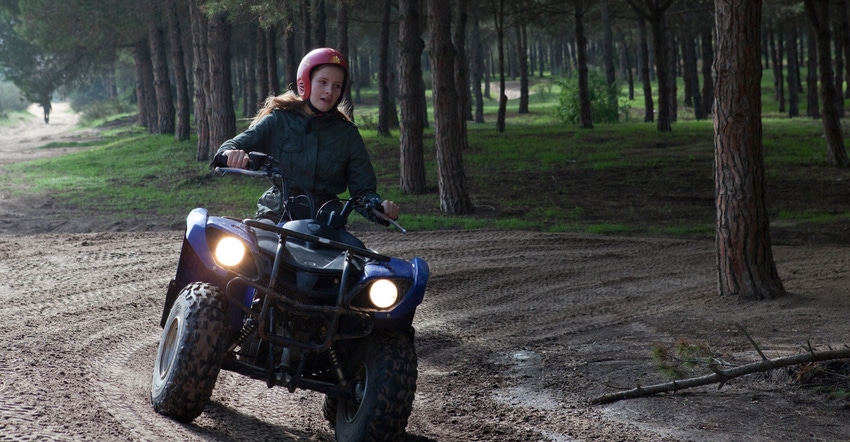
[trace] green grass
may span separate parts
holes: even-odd
[[[205,164],[194,161],[195,142],[175,143],[172,136],[135,135],[116,138],[100,146],[55,158],[3,166],[10,176],[0,186],[0,190],[23,189],[24,194],[43,194],[52,196],[62,203],[79,208],[83,215],[107,211],[119,216],[136,217],[148,214],[171,217],[182,217],[193,207],[208,207],[219,210],[241,208],[234,216],[251,216],[256,206],[252,204],[265,186],[257,180],[245,180],[240,177],[214,178]]]
[[[659,134],[654,123],[634,122],[596,126],[590,130],[562,124],[555,114],[557,87],[538,80],[541,96],[531,99],[529,114],[517,115],[517,100],[509,100],[507,131],[499,134],[495,129],[496,100],[485,101],[485,124],[468,123],[469,148],[462,153],[469,188],[474,192],[475,215],[454,216],[440,213],[432,122],[424,135],[427,193],[423,195],[403,195],[398,188],[398,132],[381,138],[367,122],[377,113],[373,104],[356,107],[356,119],[371,153],[380,184],[378,193],[401,204],[403,211],[402,224],[410,230],[475,229],[522,229],[603,234],[649,234],[705,238],[714,235],[713,219],[676,220],[677,202],[645,200],[609,208],[601,216],[592,199],[576,193],[574,176],[595,177],[631,190],[645,185],[641,173],[671,178],[656,189],[671,195],[690,184],[675,174],[682,171],[711,179],[713,171],[713,122],[685,120],[674,123],[672,132]],[[204,207],[224,215],[247,217],[254,214],[257,197],[269,186],[266,181],[235,176],[219,177],[211,174],[206,164],[195,161],[196,140],[176,143],[171,135],[152,136],[139,127],[116,123],[133,117],[123,114],[92,123],[107,128],[106,141],[80,144],[71,143],[53,144],[44,147],[90,147],[83,151],[50,159],[0,166],[0,191],[18,195],[50,195],[60,202],[76,208],[84,216],[106,211],[126,218],[153,214],[175,220],[176,227],[193,207]],[[825,149],[820,122],[807,119],[765,118],[763,139],[767,180],[782,180],[807,168],[834,175],[835,183],[850,177],[846,172],[825,169]],[[771,218],[790,223],[826,223],[850,219],[850,213],[843,207],[830,209],[783,206],[780,202]],[[659,223],[649,227],[635,225],[629,218],[654,209]],[[538,193],[552,196],[543,200]],[[355,226],[366,221],[352,220]]]

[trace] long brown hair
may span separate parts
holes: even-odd
[[[260,121],[261,119],[270,114],[276,109],[288,111],[300,111],[304,109],[305,101],[293,91],[288,91],[280,95],[267,97],[255,117],[252,119],[249,127],[252,127]],[[347,103],[343,100],[335,109],[329,112],[329,114],[334,114],[347,121],[351,121],[345,112],[341,111]]]

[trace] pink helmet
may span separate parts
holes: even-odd
[[[331,64],[336,65],[342,68],[344,73],[343,89],[346,85],[348,80],[348,63],[342,54],[337,50],[330,48],[319,48],[311,51],[304,56],[301,61],[298,68],[296,78],[297,94],[305,100],[309,99],[311,91],[311,75],[314,70],[322,65]],[[335,106],[343,99],[341,94],[340,98]]]

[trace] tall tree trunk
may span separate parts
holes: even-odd
[[[519,114],[525,114],[529,113],[529,79],[528,56],[527,27],[523,22],[517,25],[517,48],[519,60],[520,86],[519,108],[518,111]]]
[[[469,20],[469,17],[466,11],[466,2],[457,2],[457,17],[455,17],[454,34],[454,42],[455,54],[454,63],[455,91],[457,91],[457,115],[460,126],[461,133],[466,134],[466,121],[472,117],[469,107],[469,72],[468,67],[469,63],[466,54],[466,25]],[[461,137],[461,143],[460,150],[465,151],[469,146],[466,137]]]
[[[291,23],[285,25],[286,29],[283,36],[283,72],[286,88],[293,92],[298,92],[295,79],[298,72],[298,54],[295,50],[295,29]],[[292,13],[291,9],[287,12]]]
[[[454,65],[455,49],[451,41],[451,15],[450,0],[428,0],[429,14],[428,20],[430,33],[429,51],[433,80],[433,92],[435,123],[435,137],[440,206],[442,212],[456,214],[465,214],[472,213],[473,207],[467,192],[460,140],[464,136],[460,132],[462,128],[457,110],[458,101],[454,78]]]
[[[152,133],[165,134],[173,134],[175,125],[175,111],[167,61],[165,37],[160,18],[160,8],[154,8],[153,15],[149,17],[148,28],[149,43],[151,48],[151,57],[153,72],[154,87],[157,106],[156,123],[152,128]]]
[[[316,47],[327,47],[327,14],[324,0],[314,0],[315,23],[313,27],[315,34]]]
[[[259,86],[259,95],[262,100],[271,95],[274,95],[274,91],[269,89],[269,84],[268,80],[269,76],[268,67],[269,69],[268,52],[266,45],[268,40],[266,35],[269,30],[270,29],[261,27],[258,30],[255,42],[256,50],[256,75],[258,79]]]
[[[258,34],[260,33],[258,20],[253,20],[246,24],[247,29],[246,48],[244,73],[243,98],[243,108],[242,117],[249,118],[255,114],[259,105],[259,89],[257,78],[257,68]]]
[[[787,71],[788,97],[788,114],[789,118],[799,117],[799,98],[798,87],[799,79],[797,76],[799,71],[798,67],[797,34],[797,26],[789,26],[789,30],[785,34],[786,40],[788,67]]]
[[[645,109],[644,122],[654,122],[654,106],[650,73],[649,52],[645,20],[642,15],[638,13],[638,21],[640,42],[639,47],[639,70],[643,86],[644,98],[644,105]]]
[[[842,25],[842,30],[839,32],[843,39],[843,48],[845,80],[847,87],[843,89],[843,98],[850,98],[850,3],[845,0],[839,0],[838,5],[838,12]]]
[[[628,100],[635,100],[635,92],[634,77],[632,67],[632,60],[629,55],[630,51],[629,46],[626,41],[624,33],[621,29],[617,34],[621,50],[619,54],[619,60],[621,75],[622,78],[626,80],[628,88]]]
[[[349,62],[351,67],[349,35],[349,14],[348,16],[349,7],[346,0],[337,0],[337,50],[343,54]],[[344,89],[343,110],[350,119],[354,120],[354,109],[351,92],[352,78],[353,74],[349,73],[348,84]]]
[[[391,0],[384,0],[383,9],[383,13],[379,44],[378,90],[379,94],[379,103],[377,133],[381,136],[387,137],[391,136],[390,127],[391,118],[390,113],[392,111],[389,80],[389,37],[391,8],[392,4]]]
[[[627,0],[634,10],[650,23],[655,51],[655,61],[658,90],[657,130],[661,132],[667,132],[672,131],[672,123],[675,119],[674,108],[675,102],[674,77],[671,64],[672,45],[669,36],[668,27],[666,21],[666,13],[674,0],[644,0],[645,9],[638,4],[638,0]]]
[[[139,111],[138,117],[140,125],[151,131],[156,124],[156,100],[154,88],[153,71],[149,43],[146,38],[137,42],[134,46],[134,61],[136,76],[136,89],[137,103]]]
[[[474,102],[474,123],[484,123],[482,82],[485,68],[484,61],[484,52],[481,39],[475,39],[475,42],[471,45],[472,49],[473,66],[472,73],[472,87]],[[480,35],[480,21],[478,14],[474,14],[472,23],[473,27],[472,34],[476,36]]]
[[[210,158],[222,143],[235,136],[236,132],[231,76],[231,51],[230,47],[231,25],[222,12],[210,17],[208,30],[209,84],[207,110],[210,132]]]
[[[177,118],[175,130],[175,139],[178,141],[188,140],[190,137],[190,104],[187,74],[184,59],[182,32],[180,26],[178,7],[176,0],[170,0],[165,15],[168,27],[171,52],[171,64],[175,80],[176,94],[176,114]]]
[[[303,28],[302,39],[302,54],[306,54],[314,48],[311,39],[311,32],[312,28],[311,19],[311,0],[302,0],[300,10],[302,19],[301,22]]]
[[[780,26],[773,26],[768,34],[771,39],[771,55],[774,74],[775,98],[779,105],[778,112],[785,113],[785,85],[783,64],[784,58],[783,44],[784,40],[784,35]]]
[[[600,0],[601,22],[603,30],[603,61],[605,72],[606,81],[609,86],[614,85],[616,81],[616,73],[614,63],[614,50],[612,26],[610,16],[610,10],[608,0]]]
[[[399,0],[399,86],[400,122],[400,189],[402,193],[413,194],[425,194],[426,188],[423,134],[426,109],[423,90],[421,58],[424,47],[424,42],[421,37],[420,24],[419,0]]]
[[[705,116],[710,115],[713,111],[712,107],[714,102],[714,86],[712,76],[712,66],[714,55],[712,37],[712,27],[709,23],[703,23],[700,38],[701,42],[702,74],[703,83],[702,90],[702,96]]]
[[[837,31],[833,33],[834,47],[834,63],[835,69],[834,76],[836,100],[835,100],[836,110],[839,118],[843,118],[845,110],[844,105],[844,86],[843,88],[845,62],[844,61],[844,45],[848,28],[846,15],[839,13],[845,10],[844,3],[840,1],[833,5],[832,13],[834,13],[838,23],[832,25],[837,27]]]
[[[279,94],[281,90],[280,88],[279,75],[277,65],[277,25],[272,25],[267,28],[265,35],[266,39],[265,47],[266,51],[267,75],[267,87],[270,95],[275,95]]]
[[[209,122],[207,114],[207,98],[206,91],[209,87],[209,62],[206,49],[208,45],[208,19],[200,8],[200,0],[192,0],[190,4],[190,16],[192,39],[194,91],[195,115],[198,137],[198,143],[196,157],[198,161],[207,161],[211,160],[210,153],[213,148],[210,144],[210,135]]]
[[[498,52],[498,69],[500,85],[499,105],[497,116],[497,131],[501,133],[506,131],[506,111],[507,101],[505,75],[505,50],[504,46],[505,30],[505,0],[491,0],[491,4],[493,8],[495,28],[496,28]]]
[[[763,159],[760,86],[762,73],[758,50],[752,50],[760,47],[761,0],[743,0],[736,2],[716,0],[717,54],[713,67],[716,99],[714,118],[715,144],[715,189],[717,213],[716,239],[719,293],[723,296],[734,296],[742,300],[770,299],[783,295],[785,291],[778,275],[771,249],[765,192]]]
[[[850,160],[847,155],[842,132],[836,100],[844,98],[837,95],[833,76],[830,45],[831,41],[831,34],[829,28],[829,0],[805,0],[805,5],[809,20],[817,36],[817,45],[820,86],[820,96],[822,103],[822,117],[827,145],[827,159],[830,165],[838,167],[850,167]]]
[[[696,56],[696,46],[694,37],[687,35],[680,35],[683,46],[683,76],[686,80],[685,84],[690,86],[691,102],[693,107],[696,120],[703,120],[707,118],[699,85],[699,77]]]
[[[574,5],[574,13],[576,42],[578,79],[580,107],[579,112],[579,122],[581,128],[593,128],[591,103],[589,90],[588,77],[587,46],[587,41],[584,30],[584,22],[583,18],[585,10],[581,0],[577,0]]]
[[[465,126],[467,120],[471,119],[469,76],[468,71],[467,42],[466,38],[467,30],[468,15],[466,7],[466,2],[460,1],[456,3],[457,11],[456,23],[454,27],[454,44],[457,51],[455,61],[455,82],[458,95],[459,104],[458,113],[464,128],[462,132],[466,132]],[[466,140],[463,140],[463,149],[465,149],[467,144]]]
[[[818,91],[818,53],[816,31],[809,26],[806,40],[807,42],[807,53],[808,57],[807,62],[807,116],[813,119],[820,119]]]

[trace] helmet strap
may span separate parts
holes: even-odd
[[[325,113],[322,112],[314,106],[309,98],[306,101],[308,105],[311,110],[315,115],[316,116],[321,116]]]

